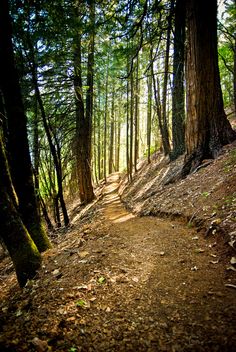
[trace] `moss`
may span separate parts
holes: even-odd
[[[41,260],[42,262],[41,256],[35,244],[27,232],[26,228],[24,228],[27,234],[27,239],[23,242],[21,243],[16,252],[12,253],[11,254],[17,277],[19,284],[21,287],[25,286],[27,280],[32,279],[36,274],[41,265]]]
[[[39,251],[39,252],[43,252],[52,247],[51,246],[51,245],[45,229],[41,223],[40,222],[36,223],[32,221],[26,225],[29,232]]]

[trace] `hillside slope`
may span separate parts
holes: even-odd
[[[141,216],[149,215],[175,217],[181,218],[188,223],[188,227],[197,226],[199,230],[203,230],[206,235],[211,234],[215,235],[220,234],[224,236],[217,236],[236,248],[236,157],[236,142],[224,147],[218,158],[214,160],[206,160],[198,170],[184,179],[168,184],[168,180],[180,169],[183,162],[183,156],[174,162],[170,162],[160,154],[154,155],[150,164],[145,161],[141,162],[139,166],[139,170],[133,178],[131,184],[127,184],[127,178],[123,178],[120,188],[120,195],[127,208]]]

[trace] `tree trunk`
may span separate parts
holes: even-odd
[[[109,154],[109,173],[110,175],[113,171],[114,159],[114,128],[115,123],[114,119],[115,111],[115,100],[114,102],[115,96],[114,87],[113,85],[112,98],[112,106],[111,111],[110,128],[110,137]],[[114,86],[114,83],[113,84]]]
[[[152,73],[151,66],[148,71],[147,84],[148,95],[147,108],[147,149],[148,163],[152,162],[151,161],[151,132],[152,108]],[[150,58],[152,61],[152,49],[150,49]]]
[[[75,75],[74,84],[76,95],[76,119],[77,127],[76,125],[77,135],[77,162],[80,199],[83,204],[87,204],[92,201],[95,197],[92,184],[91,159],[91,151],[92,129],[93,101],[93,92],[94,58],[95,19],[95,5],[93,0],[89,0],[89,14],[91,27],[89,37],[89,41],[87,69],[87,77],[86,112],[84,110],[84,106],[82,89],[81,52],[81,36],[78,32],[75,44],[76,47],[75,52]]]
[[[1,237],[3,240],[12,259],[19,284],[22,288],[25,285],[28,279],[32,279],[41,265],[41,256],[35,244],[31,238],[25,226],[24,225],[16,208],[17,201],[14,193],[11,179],[2,139],[2,132],[0,138],[0,168],[1,172],[0,175],[0,229]]]
[[[186,138],[186,146],[187,152],[184,166],[181,174],[185,176],[201,164],[202,160],[208,158],[216,158],[223,145],[230,143],[236,138],[236,134],[232,129],[230,124],[226,117],[223,106],[223,102],[218,65],[217,46],[217,0],[209,0],[207,8],[204,0],[189,0],[186,2],[187,10],[188,44],[187,61],[187,115]]]
[[[130,125],[130,105],[129,94],[130,86],[128,78],[127,80],[127,84],[126,99],[127,103],[126,112],[126,163],[128,179],[130,182],[132,179],[132,173],[130,173],[130,141],[129,137]],[[128,73],[128,70],[127,71]]]
[[[130,179],[132,180],[133,171],[133,167],[134,145],[134,75],[133,71],[131,71],[130,76],[130,132],[129,139],[130,137],[129,154],[129,165]]]
[[[169,11],[168,20],[167,34],[166,45],[165,59],[164,68],[164,74],[163,87],[162,108],[162,140],[163,144],[164,154],[167,155],[170,153],[170,149],[169,134],[167,116],[167,91],[169,72],[169,67],[170,45],[170,39],[172,24],[172,17],[174,2],[174,0],[171,0],[170,13]]]
[[[4,100],[4,106],[7,118],[8,126],[8,135],[9,161],[13,183],[19,200],[19,211],[26,227],[40,252],[44,251],[51,246],[41,222],[33,181],[33,176],[29,151],[29,147],[27,138],[26,117],[24,111],[21,93],[18,76],[14,61],[12,41],[11,40],[12,31],[7,0],[0,1],[0,20],[1,32],[5,34],[0,36],[0,66],[0,84]]]
[[[177,158],[184,153],[185,149],[185,106],[184,99],[185,101],[184,86],[184,56],[185,34],[185,0],[177,0],[175,10],[175,20],[174,43],[173,73],[172,107],[172,135],[173,149],[171,153],[171,159],[173,160]]]
[[[139,75],[139,58],[137,55],[136,68],[135,87],[135,105],[134,124],[135,129],[134,134],[134,167],[136,173],[137,171],[137,164],[139,156],[139,103],[140,101],[139,96],[140,92]]]
[[[110,59],[108,54],[107,63],[106,81],[105,86],[105,103],[104,122],[104,151],[103,160],[104,158],[103,169],[105,182],[106,182],[107,172],[107,133],[107,128],[108,104],[108,87],[109,69],[109,61]]]

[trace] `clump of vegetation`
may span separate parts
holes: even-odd
[[[235,149],[231,151],[230,151],[228,160],[227,161],[224,167],[224,172],[229,173],[230,173],[235,166],[236,164],[236,149]]]

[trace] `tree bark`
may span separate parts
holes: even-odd
[[[0,3],[0,20],[1,32],[5,34],[0,36],[0,66],[0,85],[4,100],[4,107],[7,118],[8,136],[8,141],[7,145],[9,154],[9,161],[13,183],[19,200],[19,211],[26,227],[40,252],[44,251],[51,246],[41,222],[33,181],[33,177],[27,136],[26,117],[24,110],[19,82],[18,75],[15,65],[14,60],[13,48],[11,38],[12,34],[11,21],[9,14],[8,1],[2,0]]]
[[[136,64],[136,68],[135,87],[135,105],[134,124],[134,129],[135,127],[134,136],[134,167],[136,173],[137,171],[137,164],[139,156],[139,105],[140,101],[139,97],[140,93],[139,72],[139,56],[137,56]]]
[[[92,201],[95,197],[92,184],[91,161],[91,151],[92,129],[93,103],[93,92],[94,58],[95,21],[95,5],[93,0],[89,0],[89,13],[91,29],[89,36],[88,58],[87,67],[87,85],[86,102],[86,113],[84,110],[84,106],[82,89],[81,44],[81,36],[78,32],[75,44],[75,75],[74,84],[76,95],[76,113],[77,153],[77,162],[80,199],[83,204],[87,204]]]
[[[1,169],[0,178],[0,229],[1,237],[3,240],[12,259],[19,284],[22,288],[25,285],[28,279],[32,279],[41,265],[41,257],[39,252],[22,221],[16,207],[17,202],[12,183],[6,156],[2,139],[2,133],[0,133],[0,171]]]
[[[111,115],[110,122],[110,136],[109,155],[109,173],[110,175],[113,171],[114,167],[114,137],[115,119],[115,97],[114,84],[113,82],[112,99]]]
[[[188,36],[187,67],[187,115],[186,138],[186,146],[187,152],[184,165],[181,176],[185,176],[190,172],[200,165],[203,159],[210,158],[216,158],[222,146],[231,142],[236,138],[236,134],[232,129],[230,124],[226,117],[223,106],[223,101],[219,73],[217,49],[217,0],[209,0],[207,8],[204,0],[186,0]]]
[[[184,153],[185,149],[185,105],[184,82],[184,57],[185,35],[185,0],[177,0],[175,8],[175,19],[174,42],[173,72],[173,79],[172,102],[172,136],[173,148],[171,154],[171,159],[173,160]]]

